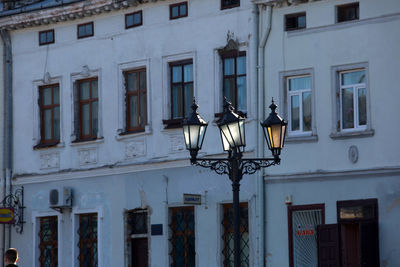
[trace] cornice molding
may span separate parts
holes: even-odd
[[[284,174],[280,175],[268,175],[264,176],[264,182],[267,184],[285,183],[298,182],[323,181],[336,180],[340,180],[373,178],[386,176],[400,176],[400,166],[393,167],[389,167],[375,168],[356,170],[330,171],[319,171],[307,173]]]

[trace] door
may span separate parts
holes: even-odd
[[[147,238],[135,238],[130,240],[132,240],[132,267],[147,267],[148,265],[148,242]]]
[[[379,245],[378,226],[378,222],[360,222],[360,229],[361,259],[361,267],[379,267]]]
[[[317,229],[318,251],[318,267],[340,267],[339,244],[339,230],[338,224],[326,224],[322,225],[318,225]]]

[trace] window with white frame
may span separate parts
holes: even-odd
[[[145,267],[149,266],[148,254],[149,244],[149,224],[148,209],[136,209],[127,211],[125,215],[126,237],[126,246],[127,258],[128,266],[132,266]]]
[[[340,109],[340,119],[339,117],[340,125],[340,131],[365,130],[367,126],[367,96],[366,77],[366,73],[365,69],[356,69],[352,70],[343,71],[339,72],[339,91],[338,93]]]
[[[289,125],[288,129],[290,134],[296,135],[297,134],[312,134],[312,98],[311,79],[311,75],[301,75],[303,76],[286,77],[287,102]]]

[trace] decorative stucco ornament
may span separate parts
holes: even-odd
[[[219,49],[218,48],[218,52],[221,56],[222,55],[228,52],[234,51],[238,51],[239,49],[239,42],[237,38],[236,39],[233,32],[228,31],[227,34],[227,43],[223,48]]]
[[[88,65],[84,65],[82,68],[81,75],[85,77],[91,76],[90,75],[90,71]]]
[[[358,150],[357,146],[353,145],[349,147],[348,153],[349,159],[352,163],[356,163],[358,160],[359,153]]]
[[[51,80],[51,77],[49,72],[46,72],[44,75],[43,80],[45,84],[49,84]]]

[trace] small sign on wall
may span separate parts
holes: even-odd
[[[0,208],[0,224],[13,224],[14,222],[14,209],[12,208]]]
[[[183,203],[186,204],[201,205],[201,195],[197,194],[183,194]]]
[[[152,224],[151,227],[151,235],[154,236],[159,235],[163,235],[163,231],[162,224]]]

